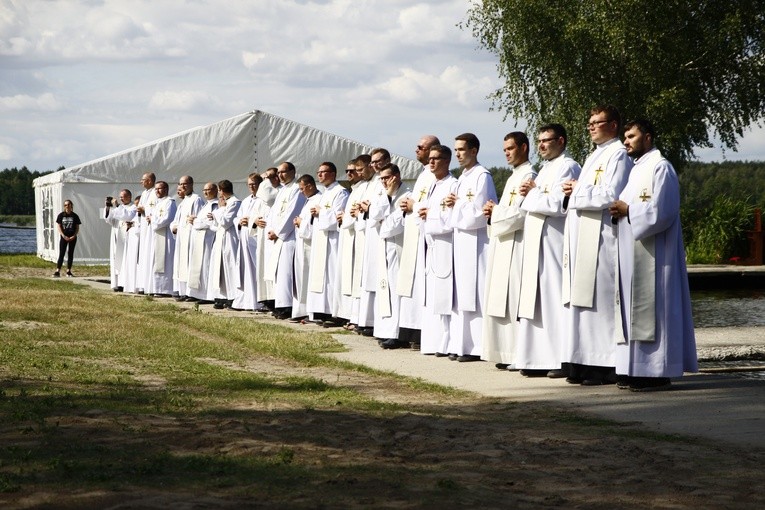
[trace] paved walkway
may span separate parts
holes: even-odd
[[[648,429],[663,433],[696,436],[748,448],[765,449],[765,378],[749,379],[733,374],[690,374],[674,382],[671,391],[638,393],[617,389],[614,385],[598,387],[584,387],[546,378],[525,378],[518,373],[495,369],[493,364],[484,362],[461,363],[419,354],[410,350],[382,350],[374,339],[351,334],[334,334],[334,338],[346,346],[347,352],[332,354],[336,358],[496,398],[506,398],[515,401],[542,401],[561,408],[615,421],[640,424]],[[745,357],[747,353],[760,360],[765,353],[765,328],[705,328],[696,330],[699,358],[714,359],[733,353]],[[252,312],[215,311],[210,304],[199,307],[205,312],[254,319]],[[255,319],[305,330],[322,329],[312,325],[298,325],[261,316]],[[75,278],[76,282],[109,292],[109,285],[84,278]],[[191,307],[190,303],[177,303],[178,306]],[[160,302],[176,303],[170,298]]]

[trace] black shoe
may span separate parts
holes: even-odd
[[[457,357],[457,361],[460,362],[470,362],[479,361],[481,360],[480,356],[476,355],[465,354]]]
[[[456,361],[459,356],[456,354],[452,354],[451,352],[448,356],[449,360],[454,361]]]
[[[225,307],[225,302],[221,300],[218,300],[216,299],[213,305],[213,308],[216,309],[224,309]]]
[[[178,302],[183,302],[187,300],[186,296],[178,296],[173,299]]]
[[[435,355],[433,356],[438,357],[445,357],[449,356],[448,354],[439,352],[437,352],[433,354]]]
[[[581,385],[583,381],[583,379],[576,377],[568,377],[564,380],[568,383],[571,384],[576,384]]]
[[[520,372],[521,375],[527,377],[543,377],[547,376],[548,372],[548,370],[531,369],[521,369]]]
[[[657,377],[633,377],[629,385],[629,389],[634,392],[646,392],[667,390],[671,388],[671,381],[669,378]]]
[[[507,369],[509,366],[509,364],[501,363],[496,363],[494,367],[500,370],[507,370]]]
[[[380,343],[380,346],[384,349],[397,349],[401,347],[403,345],[396,339],[387,339]]]
[[[361,327],[363,328],[358,328],[357,331],[360,335],[367,337],[372,337],[373,335],[373,328],[369,327]]]
[[[73,275],[71,271],[72,270],[67,270],[66,275],[71,278],[72,276],[73,278]]]
[[[289,322],[294,323],[300,323],[304,320],[308,318],[308,316],[300,316],[298,317],[293,317],[289,319]]]
[[[631,377],[630,377],[626,375],[617,375],[616,378],[616,384],[617,388],[622,389],[629,389]]]
[[[565,372],[561,369],[552,369],[554,370],[549,370],[546,375],[549,378],[554,379],[565,378],[566,376]]]
[[[55,278],[59,278],[60,276],[60,271],[55,271],[53,275],[51,275]]]

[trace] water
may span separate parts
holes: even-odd
[[[20,228],[4,226],[0,225],[0,253],[6,254],[19,253],[31,253],[33,254],[37,252],[36,237],[36,228]]]
[[[691,295],[694,323],[695,328],[745,326],[749,327],[760,326],[765,326],[765,290],[731,290],[727,291],[692,291]]]

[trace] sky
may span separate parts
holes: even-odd
[[[75,165],[189,129],[258,109],[412,158],[420,136],[433,133],[451,146],[455,135],[473,131],[482,142],[479,160],[486,166],[505,166],[501,140],[508,131],[523,130],[526,124],[492,110],[489,95],[501,85],[497,75],[497,56],[479,48],[470,31],[459,27],[464,20],[471,0],[186,0],[0,0],[0,168],[24,167],[42,172]],[[696,151],[700,161],[765,160],[765,129],[754,126],[740,142],[738,153],[718,148]]]

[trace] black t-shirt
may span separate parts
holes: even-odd
[[[56,219],[56,223],[61,225],[65,237],[69,237],[73,236],[76,232],[76,225],[80,225],[81,223],[79,216],[75,213],[68,214],[64,212],[61,212]]]

